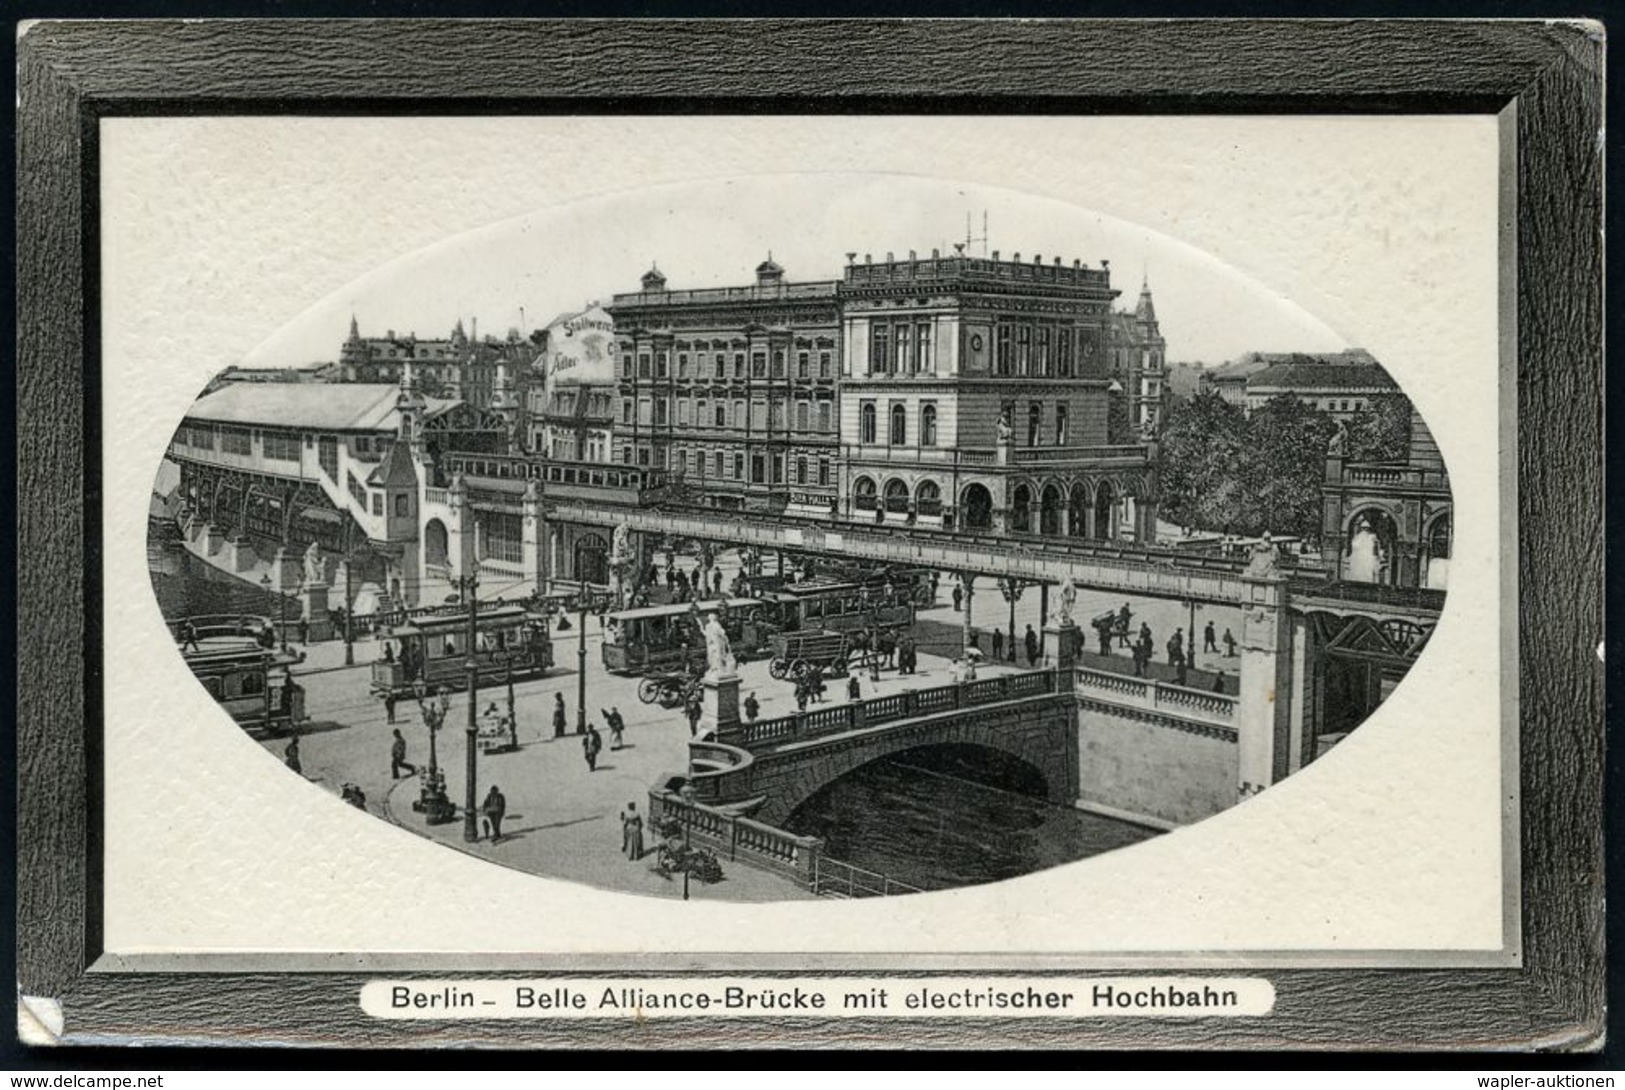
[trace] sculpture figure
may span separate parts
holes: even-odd
[[[1077,593],[1076,586],[1069,576],[1061,585],[1060,598],[1059,623],[1062,628],[1073,624],[1072,613],[1075,604]]]
[[[726,631],[718,617],[714,614],[709,617],[704,630],[707,657],[708,675],[715,678],[731,677],[737,674],[737,663]]]
[[[1329,439],[1327,453],[1328,457],[1342,457],[1346,455],[1349,439],[1347,422],[1339,420],[1337,424],[1337,432]]]
[[[1000,445],[1011,443],[1013,433],[1010,418],[1010,411],[1006,409],[1001,413],[997,423],[997,440]]]
[[[307,549],[304,555],[304,580],[307,585],[325,583],[325,566],[322,561],[319,543],[313,541]]]
[[[1271,576],[1278,574],[1278,552],[1269,532],[1265,531],[1260,540],[1252,545],[1248,564],[1245,574],[1252,577]]]

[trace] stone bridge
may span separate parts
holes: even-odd
[[[883,757],[923,747],[951,744],[977,746],[1013,757],[1041,776],[1049,802],[1070,807],[1078,795],[1076,700],[1070,673],[1050,670],[992,677],[965,683],[911,691],[753,723],[718,721],[715,741],[695,744],[695,799],[710,806],[755,803],[753,817],[771,826],[782,822],[811,796],[848,773]]]

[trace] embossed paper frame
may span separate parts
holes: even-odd
[[[1586,23],[1403,21],[449,22],[67,22],[27,26],[18,42],[18,717],[18,981],[21,997],[61,1003],[61,1044],[147,1043],[640,1048],[833,1046],[1578,1050],[1600,1047],[1603,1023],[1603,805],[1602,536],[1585,516],[1602,505],[1602,28]],[[1523,968],[1487,970],[1275,970],[1276,1012],[1263,1020],[893,1021],[730,1020],[724,1030],[686,1021],[446,1023],[427,1035],[420,1024],[372,1020],[359,1009],[360,974],[107,972],[100,941],[101,794],[99,381],[97,127],[100,117],[189,113],[920,112],[1088,113],[1481,113],[1500,117],[1504,192],[1516,195],[1517,219],[1503,230],[1502,365],[1517,377],[1518,612],[1525,632],[1519,666]]]

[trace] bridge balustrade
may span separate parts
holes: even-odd
[[[1229,724],[1234,720],[1237,697],[1173,685],[1150,679],[1078,667],[1075,671],[1075,684],[1078,691],[1112,703],[1119,703],[1151,710],[1160,710],[1186,718],[1192,717]]]
[[[662,789],[651,789],[648,796],[651,823],[656,825],[667,820],[676,820],[683,826],[690,844],[711,849],[728,859],[780,874],[809,889],[813,886],[824,844],[821,838],[800,836],[699,802],[689,803],[676,793]]]

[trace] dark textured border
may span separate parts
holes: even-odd
[[[18,514],[19,990],[62,999],[70,1044],[145,1040],[231,1044],[690,1047],[723,1039],[685,1022],[581,1025],[375,1022],[359,1012],[357,974],[203,976],[87,972],[99,953],[99,555],[97,318],[94,300],[96,118],[130,113],[831,112],[1496,112],[1516,127],[1519,578],[1521,624],[1542,638],[1520,641],[1524,969],[1274,971],[1278,1009],[1264,1020],[911,1023],[729,1022],[729,1048],[862,1045],[1191,1048],[1585,1049],[1599,1047],[1603,1024],[1602,807],[1602,536],[1576,514],[1598,509],[1602,492],[1601,27],[1528,22],[703,22],[359,22],[45,23],[32,26],[18,45]]]

